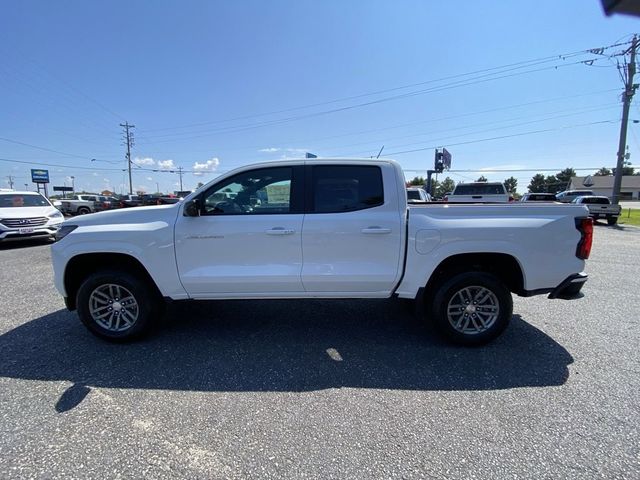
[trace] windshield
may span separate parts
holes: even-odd
[[[420,192],[416,190],[411,190],[407,192],[408,199],[411,200],[420,200]]]
[[[18,194],[0,194],[0,208],[21,207],[37,207],[50,206],[50,203],[45,198],[40,195]]]

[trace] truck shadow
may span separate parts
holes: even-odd
[[[516,315],[506,333],[492,344],[479,348],[460,348],[444,343],[428,328],[424,327],[398,303],[386,300],[330,301],[235,301],[201,302],[171,306],[169,321],[145,340],[125,345],[109,344],[91,336],[72,313],[60,310],[29,322],[0,336],[0,377],[21,379],[74,382],[74,386],[59,400],[58,411],[64,411],[80,402],[90,387],[211,391],[307,391],[340,387],[424,390],[485,390],[562,385],[568,379],[568,366],[573,360],[570,354],[551,338]]]

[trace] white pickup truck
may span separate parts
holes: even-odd
[[[107,200],[106,197],[102,197],[98,195],[86,194],[78,194],[80,195],[75,195],[69,199],[63,199],[61,202],[61,206],[60,210],[65,214],[76,215],[83,215],[103,210],[108,207],[104,205]]]
[[[504,185],[499,182],[474,182],[472,183],[461,183],[457,184],[452,193],[447,196],[448,203],[509,203],[510,197]]]
[[[518,205],[430,204],[408,207],[403,171],[394,160],[308,159],[267,163],[239,168],[205,185],[177,204],[104,212],[71,219],[64,224],[52,249],[54,282],[70,310],[77,309],[80,319],[94,335],[116,341],[140,337],[158,318],[166,300],[297,298],[385,298],[394,296],[412,300],[449,340],[466,345],[484,344],[503,332],[512,316],[512,293],[523,296],[549,294],[550,298],[575,296],[588,277],[582,272],[591,247],[593,227],[586,207],[573,205]]]
[[[589,214],[594,220],[603,219],[607,220],[608,225],[614,225],[616,224],[621,213],[621,206],[617,204],[612,204],[609,198],[605,196],[580,196],[574,199],[571,203],[587,206]]]

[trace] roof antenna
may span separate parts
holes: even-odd
[[[384,145],[383,145],[377,155],[376,158],[379,158],[384,148]]]

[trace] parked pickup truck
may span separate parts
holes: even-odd
[[[572,203],[587,206],[590,216],[595,220],[601,219],[606,219],[609,225],[614,225],[616,224],[621,213],[621,206],[616,204],[612,204],[607,196],[579,196],[572,201]]]
[[[459,183],[447,197],[448,203],[508,203],[510,199],[509,195],[504,185],[498,182],[476,182],[472,183]]]
[[[136,195],[122,195],[120,198],[120,205],[119,203],[120,208],[138,207],[142,205],[142,200],[140,196]]]
[[[69,199],[62,200],[60,209],[64,214],[81,215],[92,213],[108,209],[109,207],[106,203],[106,197],[102,197],[97,195],[78,194],[80,195],[75,195]]]
[[[333,298],[377,298],[398,297],[413,301],[449,340],[466,345],[484,344],[500,335],[512,317],[512,294],[523,296],[549,294],[550,298],[576,296],[587,277],[583,270],[591,248],[593,224],[584,206],[555,204],[469,205],[435,204],[407,206],[404,175],[399,165],[391,160],[306,159],[241,167],[207,184],[176,204],[103,212],[70,220],[63,225],[52,248],[55,286],[91,332],[110,341],[126,340],[141,336],[159,318],[165,300]]]

